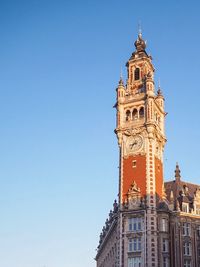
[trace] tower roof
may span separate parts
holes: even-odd
[[[142,33],[140,32],[139,31],[138,37],[134,44],[136,49],[132,54],[131,59],[130,57],[130,61],[132,59],[144,57],[148,57],[148,58],[152,59],[150,55],[148,55],[145,49],[146,49],[146,41],[144,41],[142,37]]]
[[[145,51],[146,46],[146,42],[142,39],[142,34],[140,33],[139,32],[138,37],[134,44],[137,52],[140,52]]]

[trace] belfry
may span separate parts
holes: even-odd
[[[115,106],[116,110],[116,127],[115,132],[118,140],[120,160],[119,165],[119,197],[116,201],[102,230],[96,257],[97,267],[185,267],[200,266],[200,238],[194,238],[200,235],[200,186],[181,181],[179,167],[177,163],[174,181],[164,183],[163,170],[163,154],[166,141],[165,132],[165,122],[164,97],[159,85],[156,91],[154,80],[155,69],[152,63],[152,58],[146,51],[146,44],[140,32],[135,43],[135,49],[127,63],[127,78],[126,85],[121,77],[116,90],[117,98]],[[184,236],[182,233],[186,226],[193,230],[189,231]],[[181,245],[179,250],[177,244]]]

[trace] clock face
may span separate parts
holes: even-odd
[[[126,146],[127,152],[135,152],[139,150],[141,149],[139,148],[141,148],[143,144],[143,140],[142,136],[138,135],[136,136],[129,137],[126,143]]]

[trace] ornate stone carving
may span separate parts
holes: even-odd
[[[133,136],[141,133],[145,130],[144,127],[137,127],[139,128],[134,128],[128,129],[123,133],[127,136]]]
[[[126,200],[125,205],[126,208],[131,209],[136,209],[140,207],[141,207],[141,191],[140,189],[135,182],[136,181],[134,181],[128,191]]]

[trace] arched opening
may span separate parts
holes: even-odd
[[[137,109],[134,109],[132,113],[132,119],[134,120],[138,119],[138,113]]]
[[[139,111],[139,115],[141,119],[142,118],[144,117],[144,107],[141,107]]]
[[[140,78],[140,69],[138,68],[136,68],[134,74],[134,76],[135,80],[139,80]]]
[[[130,110],[127,110],[126,113],[126,119],[125,117],[126,121],[129,121],[131,118],[131,114]]]

